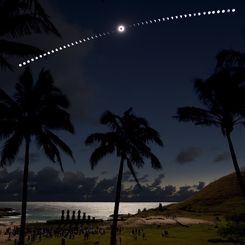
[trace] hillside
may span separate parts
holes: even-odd
[[[237,176],[233,173],[216,180],[208,185],[203,189],[192,197],[186,200],[174,205],[169,206],[167,209],[170,210],[181,210],[190,212],[211,213],[223,213],[223,214],[231,212],[245,212],[245,201],[242,196],[236,177]],[[243,170],[242,174],[245,182],[245,172]]]

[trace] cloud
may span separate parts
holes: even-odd
[[[131,183],[135,183],[135,179],[133,177],[131,172],[129,171],[127,171],[123,173],[123,182]],[[148,176],[149,178],[148,174],[146,174],[142,176],[138,176],[138,174],[136,170],[135,172],[138,180],[142,185],[142,183],[146,183],[149,182],[149,181]]]
[[[28,196],[30,201],[114,201],[117,181],[117,177],[100,179],[97,177],[87,177],[81,172],[66,172],[62,173],[51,167],[46,167],[37,172],[30,172],[28,188],[29,192]],[[151,184],[146,183],[142,184],[142,190],[135,184],[126,188],[122,183],[121,201],[179,201],[191,196],[205,186],[205,182],[200,182],[192,186],[183,186],[179,188],[175,186],[171,185],[162,186],[163,173],[158,176]],[[22,179],[23,171],[19,170],[10,171],[10,172],[5,169],[0,171],[0,201],[20,201],[21,197]],[[148,180],[148,176],[143,176],[143,178]]]
[[[142,183],[148,183],[149,181],[149,176],[150,175],[147,174],[143,175],[143,176],[138,178],[139,182]],[[135,181],[135,180],[134,179],[134,181]]]
[[[196,191],[191,188],[193,187],[188,185],[186,186],[181,186],[177,192],[175,193],[175,197],[176,201],[179,201],[184,200],[192,196],[195,192]]]
[[[166,176],[163,174],[159,174],[158,176],[151,185],[152,188],[155,188],[160,186],[162,182],[162,179]]]
[[[123,181],[130,181],[130,179],[132,176],[131,172],[129,171],[127,171],[123,173]]]
[[[231,156],[229,152],[224,152],[219,154],[214,158],[214,162],[216,163],[226,161],[231,159]]]
[[[204,188],[205,186],[205,182],[200,181],[198,184],[199,185],[194,185],[194,187],[198,190],[200,190]]]
[[[182,151],[177,155],[176,160],[177,163],[182,164],[193,162],[195,160],[199,157],[201,156],[202,152],[201,148],[197,147],[190,147]]]
[[[169,197],[174,195],[174,194],[176,191],[176,187],[172,185],[168,185],[166,186],[165,186],[163,190],[164,196],[169,196]]]

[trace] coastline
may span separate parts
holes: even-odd
[[[61,211],[64,210],[66,215],[66,211],[69,210],[70,212],[70,216],[72,216],[73,211],[76,211],[76,217],[79,209],[81,212],[81,217],[85,213],[90,216],[99,219],[107,220],[113,212],[114,208],[114,202],[102,202],[98,203],[94,202],[28,202],[27,207],[27,220],[29,223],[42,222],[46,222],[46,220],[57,220],[61,218]],[[138,211],[138,209],[147,209],[156,208],[160,205],[158,202],[146,202],[142,203],[126,202],[122,202],[120,205],[120,214],[136,214]],[[21,207],[21,202],[0,202],[0,208],[5,207],[12,208],[16,210],[16,211],[20,211]],[[9,221],[10,222],[18,223],[18,216],[7,216],[4,218],[0,218],[0,222],[2,221],[5,223]],[[170,203],[161,203],[164,205],[168,205]]]

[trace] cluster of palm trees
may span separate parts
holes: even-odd
[[[15,161],[21,145],[24,144],[25,155],[23,177],[21,222],[19,240],[19,244],[24,245],[26,217],[30,145],[34,141],[50,160],[58,163],[63,171],[60,151],[64,152],[73,159],[72,151],[65,142],[56,135],[53,131],[58,129],[67,131],[73,135],[74,129],[70,119],[69,108],[69,101],[59,88],[54,85],[54,80],[49,70],[41,70],[38,79],[34,81],[30,68],[27,66],[16,85],[15,93],[12,98],[0,88],[0,139],[4,141],[1,153],[0,163],[2,167]],[[221,128],[223,135],[227,138],[238,181],[245,199],[245,188],[231,139],[231,133],[236,125],[245,126],[245,70],[244,65],[245,59],[243,54],[232,51],[222,51],[217,57],[217,66],[214,74],[205,80],[196,80],[193,87],[205,108],[189,107],[179,108],[175,117],[180,121],[192,121],[195,125],[208,126],[216,126]],[[143,167],[145,160],[149,159],[153,168],[160,169],[162,164],[152,152],[149,143],[155,143],[161,147],[163,144],[158,132],[149,126],[148,122],[143,118],[136,116],[130,107],[121,117],[109,111],[104,112],[99,122],[108,127],[109,131],[105,133],[95,133],[86,138],[85,145],[97,144],[97,148],[92,152],[90,160],[92,170],[102,158],[109,154],[115,154],[120,160],[116,191],[114,214],[111,232],[111,245],[115,245],[122,178],[125,163],[140,187],[134,168]],[[52,33],[59,37],[60,35],[37,0],[0,0],[0,38],[7,35],[14,38],[35,33]],[[29,45],[15,42],[11,40],[0,39],[0,63],[3,68],[14,69],[8,60],[8,56],[16,56],[31,55],[41,53],[40,49]],[[3,24],[3,19],[9,20]]]

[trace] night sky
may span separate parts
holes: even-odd
[[[86,147],[83,142],[89,134],[107,129],[99,125],[99,118],[105,110],[110,110],[115,113],[120,114],[132,106],[135,114],[146,118],[152,127],[158,130],[164,143],[163,148],[153,146],[153,150],[163,164],[163,170],[157,171],[152,169],[147,161],[144,168],[137,170],[138,176],[143,180],[142,184],[149,187],[155,185],[159,187],[170,186],[180,187],[198,185],[199,181],[207,183],[233,171],[233,166],[229,154],[227,143],[219,128],[207,128],[197,127],[189,123],[179,123],[174,117],[177,107],[188,106],[200,106],[193,89],[193,81],[197,78],[207,78],[214,70],[216,62],[215,58],[217,53],[223,49],[230,49],[245,52],[245,1],[213,0],[198,1],[190,0],[142,0],[85,0],[81,1],[75,0],[70,1],[60,0],[40,1],[62,35],[62,39],[45,35],[34,35],[23,40],[45,50],[54,48],[80,38],[106,31],[115,30],[119,24],[130,24],[149,19],[202,11],[232,8],[236,8],[236,14],[214,15],[207,17],[198,17],[151,25],[129,30],[122,34],[116,33],[102,39],[95,40],[58,53],[54,55],[31,64],[32,70],[35,78],[42,68],[49,69],[52,73],[56,84],[70,98],[72,119],[75,126],[76,132],[73,136],[58,132],[74,151],[76,163],[64,156],[64,169],[82,177],[81,171],[85,180],[98,183],[104,180],[113,183],[119,167],[119,159],[113,156],[109,156],[99,163],[95,170],[90,169],[89,158],[94,147]],[[50,163],[41,151],[37,151],[33,143],[30,170],[37,175],[41,171],[52,173],[57,177],[59,166]],[[16,72],[1,72],[1,87],[8,91],[12,94],[15,83],[23,70],[18,68],[17,63],[24,61],[20,59],[14,61],[16,65]],[[245,166],[244,142],[245,130],[237,127],[232,136],[241,168]],[[21,150],[16,163],[10,167],[6,168],[9,174],[17,173],[23,166],[23,150]],[[125,186],[132,185],[131,179],[125,173]],[[46,174],[46,182],[53,178]],[[8,177],[7,172],[2,172],[2,176]],[[49,166],[55,169],[45,168]]]

